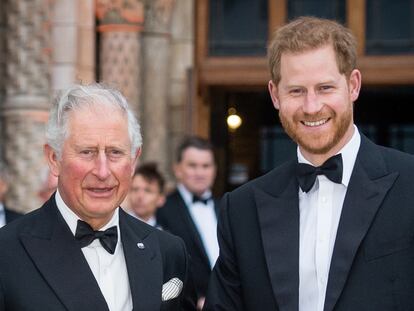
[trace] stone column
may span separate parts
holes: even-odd
[[[44,163],[43,154],[44,132],[44,125],[47,119],[50,102],[49,64],[50,60],[50,35],[49,12],[51,1],[45,0],[14,0],[6,2],[6,58],[5,99],[0,111],[3,130],[4,144],[3,148],[4,160],[10,169],[12,177],[12,181],[7,199],[8,206],[18,211],[26,212],[39,207],[40,202],[37,198],[37,189],[40,178],[40,171]]]
[[[0,0],[0,110],[1,112],[4,100],[5,90],[5,83],[6,77],[5,73],[6,61],[6,43],[5,45],[6,39],[6,11],[5,0]],[[0,164],[2,164],[4,160],[3,157],[3,122],[0,114]]]
[[[170,64],[171,68],[169,82],[168,108],[169,114],[169,133],[168,137],[169,147],[169,168],[175,161],[176,155],[175,151],[185,135],[189,135],[192,131],[191,122],[195,107],[193,107],[192,96],[195,88],[191,70],[194,65],[194,12],[195,0],[187,0],[185,1],[177,1],[173,13],[172,19],[171,58]],[[174,180],[172,172],[167,177],[172,181]]]
[[[95,41],[96,41],[94,0],[55,0],[53,5],[52,24],[52,43],[53,49],[51,71],[51,87],[54,92],[63,89],[76,82],[89,83],[95,80]]]
[[[144,11],[142,0],[97,0],[96,13],[99,23],[98,27],[100,44],[99,79],[102,81],[119,88],[126,97],[136,114],[139,115],[140,108],[141,88],[141,33],[143,25]]]
[[[172,12],[175,4],[175,0],[145,0],[145,15],[143,45],[144,72],[143,85],[143,101],[144,105],[143,110],[143,137],[144,141],[143,150],[143,160],[149,160],[158,162],[161,170],[166,173],[168,167],[167,162],[169,151],[167,137],[168,131],[167,112],[167,98],[169,86],[170,56],[171,18]]]

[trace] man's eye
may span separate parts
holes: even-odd
[[[328,91],[332,89],[333,87],[330,85],[324,85],[320,87],[320,91]]]
[[[111,149],[109,152],[109,155],[113,157],[118,157],[123,155],[124,153],[123,151],[115,149]]]
[[[303,90],[298,88],[299,89],[291,89],[289,92],[290,94],[294,96],[298,96],[303,94]]]
[[[82,150],[79,152],[83,155],[89,155],[93,154],[93,151],[91,150]]]

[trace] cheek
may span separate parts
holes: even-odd
[[[64,179],[75,180],[83,180],[88,174],[90,170],[90,168],[87,164],[79,162],[75,163],[74,162],[70,162],[68,163],[64,163],[61,165],[60,178]]]
[[[129,185],[132,180],[133,166],[131,163],[127,163],[119,166],[115,168],[116,174],[120,180],[127,182],[129,187]]]

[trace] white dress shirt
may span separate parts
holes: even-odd
[[[196,226],[210,262],[210,266],[212,269],[219,255],[219,248],[217,238],[217,219],[215,211],[214,201],[213,199],[209,199],[206,204],[199,202],[193,203],[193,194],[186,189],[184,185],[180,184],[177,187],[189,211],[190,215]],[[211,192],[209,190],[202,194],[201,198],[211,198]]]
[[[0,228],[6,225],[5,209],[3,203],[0,202]]]
[[[309,193],[303,192],[299,187],[300,234],[299,257],[299,311],[323,311],[327,284],[331,260],[342,208],[347,189],[361,141],[360,135],[355,125],[354,127],[354,133],[350,141],[343,147],[341,151],[343,163],[343,172],[342,183],[338,184],[331,181],[323,175],[318,175],[315,183]],[[298,148],[298,162],[312,164],[305,159]]]
[[[98,230],[104,230],[115,225],[118,231],[118,241],[115,251],[113,255],[106,251],[102,246],[99,240],[95,239],[91,244],[81,249],[97,282],[102,293],[106,301],[110,311],[123,311],[132,310],[132,300],[128,275],[123,249],[120,236],[119,223],[119,210],[116,209],[112,218],[106,225]],[[68,225],[73,235],[75,235],[77,224],[79,218],[64,202],[58,190],[55,197],[57,206],[64,219]]]

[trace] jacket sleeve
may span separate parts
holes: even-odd
[[[206,311],[240,311],[244,310],[244,307],[242,298],[240,278],[237,261],[236,251],[234,247],[231,224],[231,219],[229,215],[230,203],[229,194],[225,194],[221,202],[220,215],[218,219],[218,240],[220,249],[220,253],[211,276],[205,304],[203,310]]]

